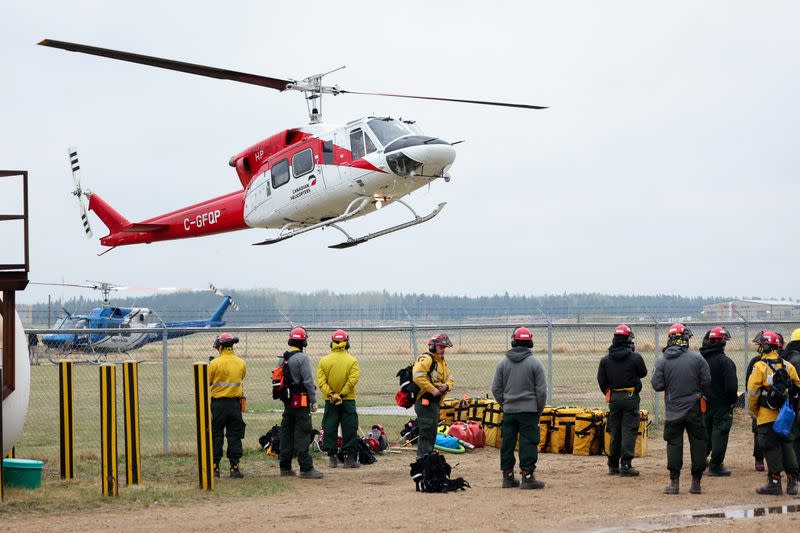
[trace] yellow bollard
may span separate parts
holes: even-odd
[[[12,448],[6,456],[7,458],[12,459],[16,458],[15,447],[12,447]]]
[[[126,485],[139,485],[141,478],[140,436],[139,415],[138,374],[138,363],[134,361],[125,361],[123,365],[124,429],[125,454],[126,458]]]
[[[73,388],[73,374],[74,362],[65,360],[60,360],[59,365],[59,421],[60,443],[60,479],[75,479],[74,464],[74,431]]]
[[[197,439],[198,470],[199,480],[199,485],[201,489],[210,491],[214,489],[214,483],[212,445],[211,424],[210,391],[208,379],[208,363],[198,361],[194,366],[194,381]]]
[[[116,366],[112,364],[103,364],[99,366],[100,374],[101,442],[101,475],[102,491],[104,496],[118,496],[117,436],[116,397]]]

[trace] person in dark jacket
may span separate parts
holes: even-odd
[[[689,350],[688,343],[693,333],[684,325],[677,322],[669,330],[667,347],[663,348],[663,356],[657,359],[651,381],[654,391],[665,391],[665,416],[664,439],[667,443],[667,465],[670,475],[670,484],[664,490],[664,494],[679,494],[679,481],[683,460],[683,435],[685,430],[688,436],[690,447],[692,482],[690,494],[702,494],[701,483],[702,475],[706,467],[706,450],[704,421],[700,403],[701,391],[710,384],[711,380],[709,365],[699,353]]]
[[[725,328],[718,326],[711,329],[705,334],[700,352],[705,359],[709,366],[711,375],[711,385],[704,390],[704,394],[707,400],[707,409],[705,414],[706,438],[706,454],[710,457],[708,469],[708,476],[729,476],[732,472],[725,467],[724,462],[733,416],[733,412],[738,396],[738,383],[735,364],[725,353],[726,342],[732,338]]]
[[[503,409],[504,415],[501,428],[502,443],[501,452],[501,468],[503,475],[502,488],[540,489],[544,487],[544,482],[535,479],[534,474],[538,457],[539,431],[539,418],[546,404],[547,387],[543,365],[530,352],[533,347],[532,334],[527,328],[521,327],[515,330],[512,336],[511,348],[497,365],[492,386],[492,393]],[[514,452],[519,437],[519,460],[521,472],[521,482],[514,478],[515,457]]]
[[[622,324],[616,327],[607,355],[602,358],[599,364],[597,376],[598,385],[610,404],[607,424],[610,435],[610,452],[608,458],[608,469],[610,475],[639,476],[639,471],[632,468],[640,417],[640,392],[642,388],[641,378],[647,376],[647,369],[641,355],[634,351],[633,340],[635,336],[627,325]]]
[[[762,450],[760,446],[757,430],[757,424],[754,416],[752,419],[751,430],[753,434],[753,447],[754,467],[755,471],[761,472],[765,472],[765,458]],[[755,363],[761,359],[761,355],[757,353],[748,363],[745,376],[745,387],[753,370]],[[745,392],[745,408],[747,408],[750,400],[748,395]]]
[[[793,331],[789,342],[784,349],[783,354],[784,360],[790,363],[794,366],[796,371],[800,374],[800,328],[798,328]],[[795,420],[793,431],[794,443],[794,448],[796,457],[800,462],[800,415]],[[800,405],[798,405],[798,411],[800,411]]]

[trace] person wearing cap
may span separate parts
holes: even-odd
[[[701,355],[705,358],[709,366],[711,374],[711,385],[704,390],[704,394],[707,400],[707,409],[705,415],[707,457],[710,456],[708,467],[708,476],[729,476],[732,472],[725,467],[724,463],[733,416],[733,410],[738,398],[738,382],[735,363],[725,353],[726,342],[731,338],[725,327],[717,326],[706,332],[700,350]]]
[[[245,435],[245,424],[242,417],[242,402],[244,397],[243,382],[246,375],[246,364],[234,351],[233,346],[240,340],[229,333],[222,333],[216,339],[213,346],[220,354],[209,363],[208,375],[211,394],[211,417],[214,471],[215,477],[220,477],[219,464],[223,454],[223,444],[227,434],[227,457],[230,463],[230,478],[243,478],[239,467],[239,462],[243,454],[242,441]]]
[[[342,437],[342,452],[344,459],[343,468],[359,468],[357,441],[358,417],[356,409],[356,388],[359,378],[359,366],[357,361],[348,351],[350,346],[348,334],[339,328],[331,337],[331,352],[320,360],[317,371],[317,385],[325,401],[322,423],[324,439],[324,447],[328,454],[330,468],[336,468],[338,463],[337,455],[338,449],[337,442],[338,430],[341,423]]]
[[[606,355],[600,361],[597,374],[598,385],[609,402],[607,425],[610,436],[610,449],[608,459],[608,471],[610,475],[619,475],[627,477],[639,476],[639,471],[631,467],[635,452],[635,447],[640,421],[640,392],[642,388],[641,378],[647,376],[647,368],[641,355],[635,351],[634,334],[627,325],[623,324],[615,328],[611,344]]]
[[[452,374],[444,357],[446,348],[453,346],[447,334],[440,333],[430,338],[428,342],[427,350],[418,356],[412,368],[412,377],[414,382],[420,389],[414,406],[418,424],[419,434],[417,445],[417,458],[422,457],[434,450],[437,429],[439,422],[440,405],[446,395],[455,386]]]
[[[711,382],[710,368],[705,359],[698,353],[689,349],[689,340],[692,336],[691,330],[681,323],[676,323],[669,329],[667,346],[663,350],[663,355],[656,360],[651,385],[655,391],[665,393],[665,415],[664,438],[667,444],[667,466],[670,477],[670,483],[664,490],[664,494],[679,494],[679,480],[683,462],[683,435],[685,430],[689,440],[691,460],[692,485],[689,492],[693,494],[702,494],[701,479],[706,467],[706,438],[701,398],[702,392]]]
[[[787,495],[798,495],[798,475],[800,471],[794,449],[792,434],[780,435],[772,428],[780,410],[787,401],[795,401],[796,393],[800,388],[800,378],[795,367],[780,356],[784,343],[783,335],[774,331],[761,331],[752,341],[757,344],[761,359],[755,363],[747,384],[748,408],[756,420],[759,443],[766,459],[768,474],[767,484],[755,490],[758,494],[779,496],[783,494],[781,476],[785,470],[787,478]]]
[[[313,459],[309,451],[313,436],[311,413],[317,410],[314,384],[309,357],[304,350],[308,343],[308,336],[303,327],[295,327],[290,333],[287,343],[290,348],[282,355],[289,373],[288,380],[289,398],[284,400],[284,409],[281,421],[281,430],[279,462],[281,476],[296,476],[295,472],[292,468],[292,461],[295,456],[299,464],[301,478],[318,479],[325,476],[313,467]]]
[[[532,355],[533,342],[531,330],[520,326],[512,334],[511,347],[497,365],[492,385],[493,396],[503,409],[503,419],[501,427],[502,441],[500,459],[502,475],[502,488],[540,489],[544,487],[544,482],[535,479],[534,474],[538,457],[538,445],[540,440],[539,425],[540,416],[546,405],[547,389],[544,368],[541,362]],[[519,439],[519,462],[521,473],[521,481],[517,481],[514,476],[515,457],[514,451]]]

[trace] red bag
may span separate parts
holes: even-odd
[[[482,426],[476,421],[469,421],[468,425],[472,433],[473,439],[472,444],[476,447],[484,447],[486,444],[486,437],[485,432]]]
[[[473,436],[471,431],[467,423],[463,422],[454,422],[448,430],[447,434],[451,436],[466,442],[473,444]]]
[[[414,404],[413,394],[409,392],[403,390],[399,390],[396,394],[395,399],[397,405],[403,408],[407,409],[413,406]]]

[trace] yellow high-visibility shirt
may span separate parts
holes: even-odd
[[[243,381],[246,375],[246,365],[243,359],[237,356],[232,348],[225,348],[218,357],[214,358],[209,365],[209,382],[211,389],[211,398],[238,398],[244,396],[243,385]]]
[[[771,386],[771,377],[774,373],[765,360],[769,360],[776,368],[780,368],[783,363],[790,377],[795,384],[800,388],[800,378],[796,370],[792,364],[780,359],[777,353],[774,351],[762,356],[762,360],[757,361],[754,365],[747,384],[747,390],[749,398],[748,406],[750,411],[756,415],[756,424],[760,425],[772,423],[776,420],[779,411],[768,407],[759,405],[759,399],[762,390],[770,390]]]
[[[439,398],[439,404],[442,404],[447,393],[453,388],[455,383],[451,372],[443,356],[426,351],[418,356],[413,366],[412,374],[414,383],[421,389],[421,394],[426,393],[430,393],[437,388],[437,384],[446,384],[448,388],[447,392],[441,394]],[[435,369],[431,371],[434,360],[436,361]]]
[[[356,387],[360,374],[359,364],[354,357],[345,350],[343,345],[339,350],[335,345],[333,351],[320,360],[317,371],[317,385],[325,399],[330,399],[331,393],[338,393],[343,400],[356,400]]]

